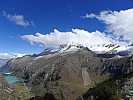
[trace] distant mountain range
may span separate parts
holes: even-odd
[[[12,53],[8,54],[10,53],[0,53],[0,67],[1,67],[5,64],[11,59],[12,59],[24,56],[25,54]]]
[[[25,54],[13,53],[0,53],[0,59],[11,59],[24,56],[25,55],[27,54]]]
[[[9,59],[0,59],[0,67],[1,67],[9,61]]]
[[[82,48],[85,48],[94,52],[97,54],[112,54],[122,56],[131,56],[133,53],[133,45],[123,46],[121,46],[117,44],[105,44],[95,45],[87,47],[84,46],[80,44],[72,43],[70,44],[60,45],[60,47],[55,49],[53,48],[48,48],[44,50],[44,51],[39,54],[36,54],[39,56],[51,54],[63,53],[67,52],[66,53],[68,52],[77,51]]]

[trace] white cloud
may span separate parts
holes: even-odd
[[[21,57],[25,55],[27,54],[25,54],[13,53],[8,54],[10,53],[0,53],[0,58],[3,59],[10,59],[14,58]]]
[[[109,37],[105,35],[105,34],[98,31],[93,32],[89,32],[84,30],[76,29],[72,29],[72,31],[66,32],[61,32],[55,29],[54,32],[52,32],[48,34],[35,33],[37,34],[35,35],[25,35],[20,37],[23,39],[29,41],[32,45],[38,43],[36,44],[40,44],[38,45],[42,44],[46,46],[58,47],[58,46],[62,44],[66,44],[70,42],[72,42],[84,45],[84,46],[88,46],[102,44],[109,44],[113,42],[117,42],[113,40]]]
[[[100,12],[100,14],[99,15],[93,14],[87,14],[84,16],[82,17],[85,18],[95,18],[101,21],[107,25],[106,28],[105,32],[112,33],[115,38],[116,36],[116,39],[120,39],[120,37],[124,37],[121,39],[131,42],[133,42],[133,9],[128,9],[128,10],[112,11],[104,11]]]
[[[91,14],[87,14],[87,12],[85,16],[82,16],[82,18],[92,18],[96,17],[96,15],[92,13]]]
[[[15,15],[7,14],[4,10],[3,12],[3,16],[4,16],[9,19],[9,20],[17,25],[24,26],[24,27],[28,26],[32,25],[30,26],[35,26],[33,21],[30,21],[30,22],[26,20],[25,20],[23,15],[19,15],[13,14]]]

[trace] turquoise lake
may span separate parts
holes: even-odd
[[[14,76],[8,75],[4,75],[9,72],[11,71],[3,71],[1,72],[0,73],[0,74],[4,76],[5,80],[9,83],[8,84],[18,83],[22,83],[22,81],[18,79]]]
[[[9,84],[17,83],[21,83],[22,81],[17,79],[17,78],[13,76],[8,75],[3,77],[5,78],[5,79],[8,83]]]

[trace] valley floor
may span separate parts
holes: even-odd
[[[26,83],[18,83],[12,84],[8,84],[4,78],[3,75],[0,75],[0,100],[26,100],[32,97],[34,97],[34,94],[30,92],[30,89],[32,89],[24,84]]]

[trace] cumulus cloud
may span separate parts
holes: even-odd
[[[112,11],[103,11],[99,13],[101,14],[97,15],[92,13],[91,14],[87,14],[84,16],[82,17],[85,18],[95,18],[101,21],[107,25],[106,28],[105,32],[112,33],[112,34],[114,37],[115,38],[119,40],[122,39],[120,40],[131,42],[132,44],[133,40],[133,9],[128,9],[128,10]]]
[[[3,16],[4,16],[8,19],[10,19],[8,20],[16,24],[17,25],[25,27],[28,26],[35,26],[33,21],[30,21],[30,22],[26,20],[25,19],[23,15],[18,15],[14,14],[14,15],[9,14],[4,11],[3,12]]]
[[[25,55],[27,54],[25,54],[13,53],[8,54],[10,53],[0,53],[0,58],[3,59],[10,59],[14,58],[21,57]]]
[[[37,43],[37,44],[41,45],[40,44],[42,45],[56,47],[60,46],[62,44],[72,43],[72,42],[84,45],[84,46],[88,46],[102,44],[109,44],[117,41],[112,40],[110,37],[105,35],[105,34],[98,31],[93,32],[89,32],[84,30],[76,29],[72,29],[72,31],[66,32],[61,32],[55,29],[54,32],[52,32],[48,34],[35,33],[37,34],[35,35],[25,35],[20,37],[23,39],[29,41],[32,45]]]

